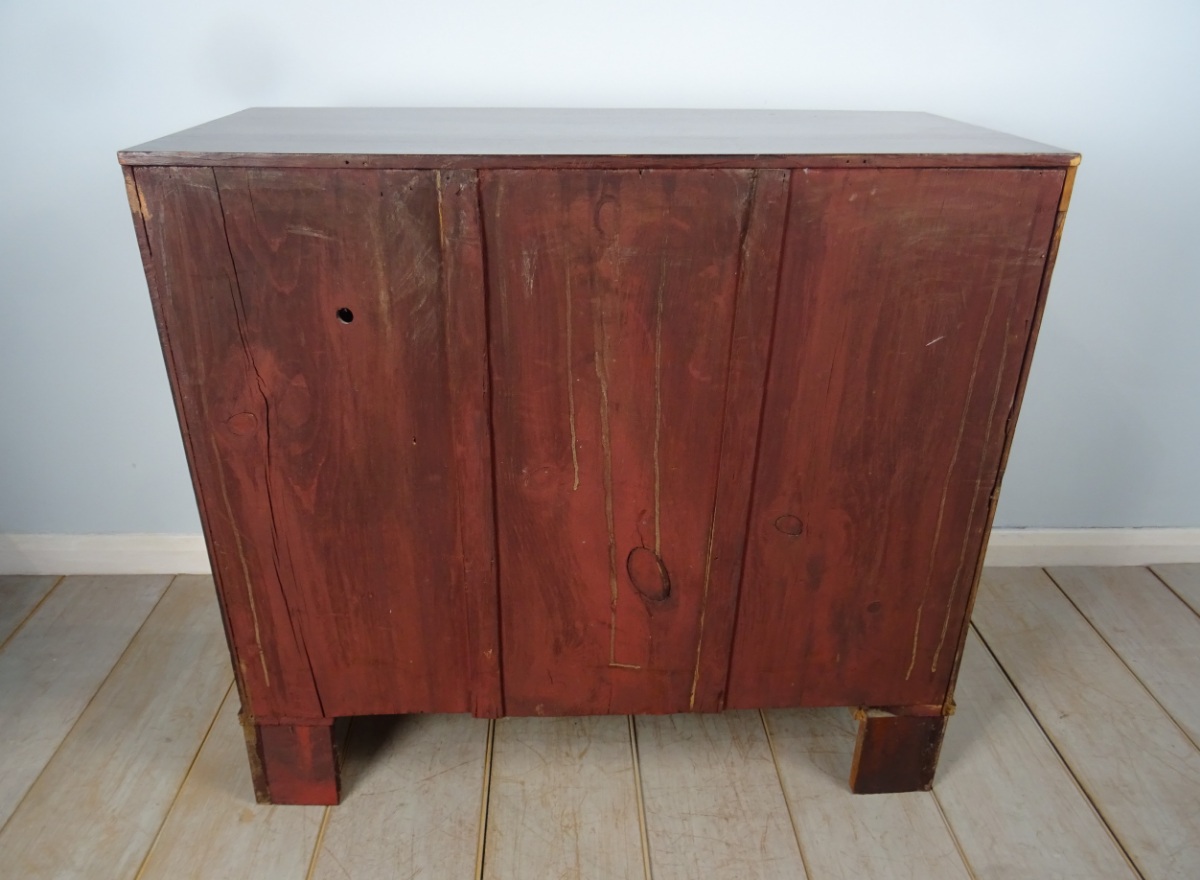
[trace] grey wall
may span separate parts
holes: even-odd
[[[1194,456],[1200,425],[1200,213],[1200,3],[1022,0],[999,3],[863,1],[853,4],[700,0],[588,4],[534,0],[447,0],[439,3],[361,2],[64,3],[44,1],[0,5],[0,488],[0,533],[194,532],[199,530],[114,151],[248,105],[515,105],[792,107],[926,110],[1082,151],[1084,157],[998,519],[1006,526],[1200,526],[1200,472]]]

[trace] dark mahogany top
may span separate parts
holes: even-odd
[[[908,112],[638,109],[251,108],[119,152],[124,165],[226,165],[292,167],[403,167],[414,168],[572,166],[576,165],[706,167],[745,165],[748,156],[756,167],[855,165],[893,166],[1050,167],[1076,164],[1076,153],[931,114]]]

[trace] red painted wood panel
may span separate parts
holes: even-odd
[[[859,169],[794,172],[762,432],[731,665],[729,707],[808,705],[902,705],[940,703],[944,700],[993,498],[1009,415],[1012,410],[1063,180],[1063,171]]]
[[[414,711],[499,711],[491,510],[487,484],[487,384],[482,352],[485,332],[474,175],[392,171],[331,171],[162,168],[136,172],[160,283],[159,308],[206,522],[250,708],[257,720]],[[493,653],[475,664],[471,651]],[[456,268],[444,269],[447,252]]]
[[[488,266],[499,558],[506,711],[512,714],[569,714],[686,711],[696,682],[697,649],[708,579],[738,273],[753,190],[752,171],[591,171],[483,171],[480,176]]]

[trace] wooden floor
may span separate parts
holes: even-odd
[[[1200,878],[1200,570],[1200,565],[1098,569],[999,569],[986,571],[934,792],[852,797],[845,788],[854,737],[846,710],[742,712],[697,716],[477,720],[462,715],[363,719],[349,725],[344,751],[344,804],[337,808],[261,807],[253,803],[224,638],[209,578],[190,576],[0,578],[0,878],[295,878],[531,878],[735,878],[978,878]]]

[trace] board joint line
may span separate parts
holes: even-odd
[[[47,600],[57,589],[60,584],[66,579],[65,575],[58,577],[54,584],[50,587],[21,620],[7,637],[0,641],[0,651],[3,651],[12,640],[18,635],[28,622],[38,611]]]
[[[41,768],[5,821],[0,824],[0,835],[4,831],[18,813],[25,798],[36,786],[49,766],[78,726],[83,717],[94,702],[95,698],[127,655],[131,646],[143,629],[150,618],[179,576],[175,575],[171,579],[110,668],[92,693],[84,707],[76,717],[50,757]]]
[[[496,719],[489,719],[486,737],[484,764],[482,776],[475,870],[474,875],[475,880],[483,880],[483,874],[485,862],[487,824],[489,814],[491,781],[493,764]]]
[[[188,766],[156,831],[154,837],[142,858],[132,880],[141,880],[161,837],[162,833],[197,762],[200,754],[208,740],[224,705],[234,687],[232,677],[222,698],[217,705],[212,717],[198,746],[190,761]]]
[[[764,709],[757,710],[776,773],[776,778],[779,785],[802,865],[807,879],[813,877],[805,852],[792,804],[780,767],[776,747]]]
[[[1099,629],[1066,592],[1048,569],[1043,569],[1048,577],[1080,616],[1087,622],[1089,626],[1117,658],[1153,701],[1172,722],[1179,731],[1193,747],[1200,751],[1200,746],[1197,742],[1158,698],[1125,659],[1116,649]]]
[[[1134,874],[1141,880],[1146,880],[1144,875],[1133,860],[1122,842],[1088,790],[1065,757],[1059,747],[1014,681],[978,627],[971,621],[970,626],[973,630],[990,657],[1037,726],[1043,737],[1053,750],[1078,792],[1083,796]]]
[[[645,808],[643,783],[640,768],[640,754],[638,746],[635,716],[629,714],[627,717],[634,781],[642,854],[644,880],[652,880],[652,869]]]

